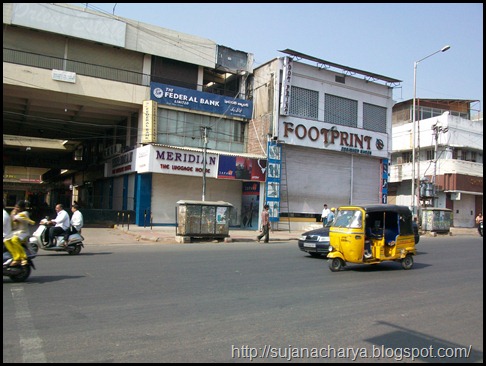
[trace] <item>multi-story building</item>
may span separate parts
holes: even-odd
[[[420,99],[416,102],[415,135],[413,129],[413,100],[408,100],[398,103],[393,107],[392,148],[389,182],[389,202],[415,207],[416,214],[421,218],[421,209],[426,208],[450,209],[452,213],[452,227],[474,227],[476,214],[483,211],[483,117],[472,119],[471,105],[478,101],[468,100],[432,99]],[[415,146],[415,167],[413,163],[413,146]]]
[[[334,63],[291,50],[284,50],[285,56],[272,60],[254,70],[254,127],[250,129],[249,151],[257,153],[269,152],[268,158],[269,172],[274,172],[274,179],[270,173],[267,177],[266,199],[274,209],[272,213],[276,221],[279,214],[281,223],[285,223],[285,215],[292,229],[300,229],[319,220],[325,202],[329,207],[342,205],[387,202],[387,169],[391,151],[391,119],[394,102],[392,98],[393,87],[399,84],[400,80]],[[276,152],[274,160],[271,152]]]
[[[38,192],[52,207],[57,203],[68,205],[77,200],[85,210],[92,210],[85,219],[98,217],[95,211],[130,212],[135,215],[137,224],[173,225],[175,221],[177,200],[227,201],[234,206],[233,225],[240,223],[243,215],[253,216],[256,228],[261,183],[265,180],[266,157],[262,154],[247,154],[248,129],[253,109],[251,90],[253,55],[217,44],[210,40],[99,12],[66,4],[38,3],[3,3],[4,196],[14,202],[23,188],[25,199]],[[45,172],[28,188],[19,186],[24,167],[44,168]],[[254,212],[243,213],[250,206]]]

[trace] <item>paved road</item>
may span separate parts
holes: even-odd
[[[413,270],[405,271],[396,262],[374,266],[352,266],[337,274],[328,270],[326,260],[312,258],[298,250],[295,242],[278,242],[262,245],[253,242],[178,244],[133,241],[133,237],[118,231],[105,230],[103,236],[88,237],[85,251],[76,257],[61,253],[44,252],[35,260],[38,267],[27,284],[15,284],[4,278],[3,293],[3,362],[94,362],[250,362],[250,356],[262,361],[286,361],[290,350],[297,353],[304,348],[324,350],[325,354],[303,357],[298,353],[291,355],[294,361],[318,362],[352,360],[354,355],[328,355],[329,350],[361,349],[371,353],[374,346],[392,353],[386,357],[374,358],[372,362],[399,361],[400,355],[409,363],[411,358],[399,353],[407,346],[425,351],[429,349],[466,350],[470,355],[447,359],[454,362],[483,362],[483,241],[479,238],[426,238],[421,242]],[[419,362],[438,361],[422,354],[417,357]],[[359,356],[357,362],[369,362],[370,358]],[[103,240],[109,240],[111,244],[98,244]],[[96,238],[98,245],[88,243]]]

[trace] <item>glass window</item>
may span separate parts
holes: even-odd
[[[204,147],[201,130],[202,127],[209,127],[208,136],[208,148],[237,153],[246,152],[245,144],[246,134],[248,123],[229,119],[214,117],[160,108],[158,110],[158,130],[157,143],[178,146],[200,148]]]
[[[361,211],[357,210],[339,210],[336,216],[333,226],[337,227],[350,228],[362,228],[362,215]]]
[[[432,113],[431,108],[426,108],[422,107],[421,110],[421,119],[427,119],[432,117]]]

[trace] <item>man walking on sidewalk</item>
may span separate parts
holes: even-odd
[[[269,205],[265,204],[261,215],[262,227],[262,232],[258,237],[257,235],[257,240],[259,243],[263,236],[264,238],[264,243],[268,243],[269,241],[270,222],[269,221]]]

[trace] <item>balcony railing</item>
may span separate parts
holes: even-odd
[[[109,67],[77,61],[16,50],[3,48],[3,62],[7,62],[17,64],[51,70],[54,69],[72,72],[77,74],[115,81],[139,85],[149,86],[150,79],[150,75]]]
[[[108,80],[132,84],[145,86],[149,87],[151,81],[173,85],[195,90],[199,90],[210,93],[232,97],[236,97],[239,91],[230,89],[224,86],[221,88],[213,86],[209,87],[202,85],[185,83],[178,80],[173,80],[147,74],[94,64],[40,54],[16,50],[7,48],[3,48],[3,62],[5,62],[50,70],[54,69],[59,70],[73,72],[77,74],[87,76]]]
[[[483,176],[483,163],[478,163],[453,159],[439,159],[437,162],[437,166],[436,175],[457,174],[475,176]],[[401,182],[404,180],[410,180],[412,176],[412,163],[405,163],[403,164],[391,165],[389,169],[389,182],[392,183]],[[431,176],[433,173],[433,161],[420,161],[420,171],[426,173],[422,173],[421,178],[425,175]]]

